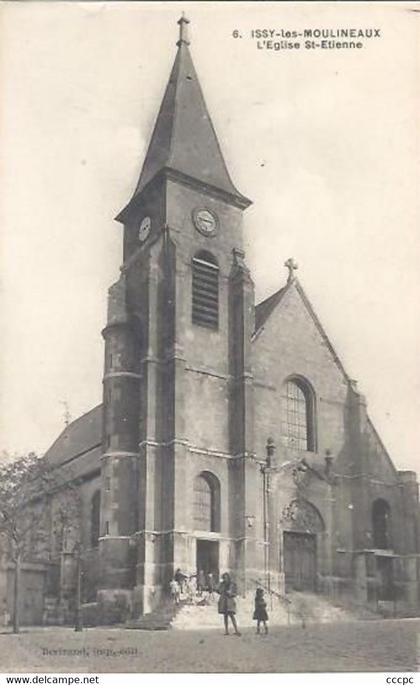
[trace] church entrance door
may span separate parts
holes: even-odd
[[[305,591],[316,591],[316,535],[296,532],[284,532],[283,536],[284,544],[284,566],[286,591],[290,590]]]
[[[196,558],[197,575],[201,569],[207,578],[207,573],[212,573],[215,584],[219,579],[219,543],[216,541],[201,539],[197,539]]]

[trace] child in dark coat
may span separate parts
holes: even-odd
[[[235,598],[237,593],[235,585],[231,579],[229,573],[225,572],[222,576],[222,580],[217,590],[220,596],[218,603],[218,613],[224,615],[225,635],[229,635],[228,622],[229,617],[230,617],[234,630],[234,634],[237,636],[241,636],[235,616],[236,610],[236,605]]]
[[[264,598],[264,592],[263,588],[257,588],[255,598],[255,607],[253,617],[253,619],[257,621],[257,634],[261,633],[260,632],[260,624],[262,621],[264,628],[264,633],[268,635],[268,625],[267,627],[268,616],[266,608],[266,602]]]

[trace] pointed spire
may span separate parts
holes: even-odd
[[[162,172],[178,175],[185,180],[192,181],[220,191],[236,204],[242,207],[247,207],[252,203],[238,191],[233,184],[226,166],[215,131],[208,112],[188,47],[189,43],[187,31],[189,21],[184,15],[178,20],[179,30],[178,50],[158,115],[135,193],[128,205],[116,219],[124,222],[126,213],[149,182]]]

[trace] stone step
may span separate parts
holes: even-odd
[[[212,628],[219,629],[223,626],[223,617],[218,613],[217,604],[217,598],[207,604],[186,605],[177,614],[171,624],[172,628],[180,630],[191,630],[208,629]],[[255,626],[256,622],[253,619],[254,601],[254,596],[249,595],[248,597],[236,597],[236,617],[239,627],[245,627]],[[271,609],[269,601],[268,604],[269,622],[273,624],[287,624],[292,621],[288,617],[287,609],[277,601]]]
[[[276,596],[266,597],[269,620],[269,625],[287,625],[298,624],[304,627],[310,623],[347,622],[357,620],[362,617],[358,612],[334,605],[328,598],[316,594],[295,592],[288,594],[286,598],[280,598]],[[180,630],[193,630],[215,628],[220,629],[223,624],[222,616],[217,613],[217,599],[205,605],[201,604],[185,605],[176,615],[170,624],[172,628]],[[256,626],[256,622],[253,620],[254,594],[249,592],[246,597],[236,597],[237,610],[236,614],[238,625],[242,627]]]
[[[293,592],[284,597],[266,593],[267,610],[269,617],[269,625],[300,625],[304,627],[308,624],[338,622],[347,622],[366,617],[362,610],[354,610],[335,605],[326,596],[305,592]],[[223,618],[218,612],[218,595],[211,597],[207,595],[197,596],[184,600],[178,606],[169,601],[153,612],[129,621],[125,625],[126,629],[149,630],[166,630],[172,628],[176,630],[190,630],[219,629],[223,628]],[[245,596],[237,596],[236,601],[237,610],[236,615],[239,627],[249,627],[257,625],[253,619],[254,601],[254,593],[250,592]]]

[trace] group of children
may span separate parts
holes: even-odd
[[[194,603],[196,595],[202,597],[204,590],[209,593],[210,598],[213,598],[215,586],[212,572],[206,575],[200,570],[198,574],[189,576],[181,571],[180,569],[177,569],[172,580],[170,582],[170,593],[174,604],[178,605],[181,600],[181,595],[186,598],[187,603]]]
[[[203,590],[208,591],[211,598],[216,590],[220,595],[223,582],[220,584],[219,588],[215,588],[212,574],[210,572],[204,583],[204,575],[201,579],[200,573],[196,576],[188,576],[177,569],[173,579],[170,582],[170,590],[173,601],[175,605],[179,605],[181,600],[181,594],[186,595],[187,601],[194,602],[194,594],[202,595]],[[261,624],[262,624],[265,636],[268,632],[268,620],[267,605],[264,595],[264,588],[258,587],[255,594],[254,605],[253,620],[257,620],[257,626],[256,630],[257,634],[261,634]],[[235,609],[225,612],[219,610],[219,613],[235,614]],[[235,628],[236,634],[240,635],[235,622]],[[228,574],[223,575],[228,577]]]

